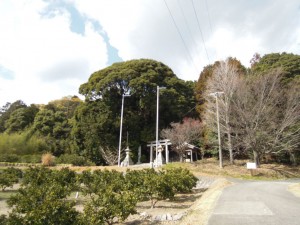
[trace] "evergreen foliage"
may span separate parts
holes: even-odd
[[[65,224],[77,224],[79,213],[74,208],[75,202],[66,199],[69,194],[76,188],[76,178],[75,173],[67,169],[63,169],[59,171],[47,169],[43,167],[38,168],[30,168],[25,172],[21,186],[16,195],[14,195],[8,200],[8,204],[12,209],[6,222],[8,224],[22,225],[31,224],[42,225]]]
[[[6,188],[11,187],[15,184],[18,183],[20,178],[22,178],[22,171],[20,169],[12,168],[14,167],[10,167],[1,171],[0,172],[0,186],[3,192],[5,189]]]
[[[129,133],[130,146],[133,150],[137,149],[139,145],[144,144],[155,138],[156,102],[157,86],[166,87],[160,94],[160,109],[162,113],[160,115],[160,127],[163,128],[169,125],[170,122],[179,121],[190,109],[195,107],[195,102],[193,94],[193,82],[185,82],[177,77],[170,68],[162,63],[153,60],[145,59],[133,60],[120,63],[116,63],[111,66],[96,72],[91,75],[87,83],[80,85],[80,93],[85,96],[86,102],[79,106],[76,110],[73,123],[72,138],[74,140],[73,151],[87,157],[98,164],[104,163],[100,156],[99,145],[103,148],[112,148],[117,146],[119,136],[120,116],[122,95],[130,93],[132,95],[126,98],[124,105],[123,130],[123,134]]]

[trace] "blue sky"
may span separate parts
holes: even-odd
[[[249,62],[253,54],[257,52],[262,55],[273,52],[291,52],[300,55],[300,4],[298,0],[283,1],[279,0],[176,0],[26,0],[0,0],[0,106],[21,99],[27,104],[36,103],[44,103],[70,95],[77,95],[80,84],[84,83],[94,71],[102,69],[116,62],[141,58],[151,58],[162,62],[169,66],[179,78],[186,80],[197,80],[203,67],[218,60],[223,60],[230,56],[239,59],[245,66],[249,66]]]

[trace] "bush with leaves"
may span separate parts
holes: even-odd
[[[19,156],[16,154],[9,154],[3,153],[5,154],[1,154],[0,157],[0,162],[10,162],[14,163],[19,161]]]
[[[129,190],[133,190],[136,195],[140,201],[149,200],[151,201],[151,208],[154,208],[156,203],[160,200],[170,199],[174,199],[176,193],[183,193],[190,192],[195,185],[196,185],[197,179],[191,172],[186,169],[178,168],[174,169],[164,169],[160,171],[155,171],[154,169],[132,170],[134,171],[127,170],[125,178],[126,182],[126,186]]]
[[[82,218],[82,223],[93,224],[112,224],[117,221],[119,222],[123,221],[131,214],[136,213],[135,207],[137,202],[137,199],[132,191],[126,190],[124,183],[125,183],[125,179],[122,173],[118,172],[114,170],[110,171],[106,170],[97,170],[93,172],[87,171],[83,172],[79,180],[82,182],[82,192],[90,197],[90,200],[85,204],[84,208],[84,212]]]
[[[165,178],[165,171],[159,171],[157,172],[153,169],[145,169],[138,171],[127,171],[126,176],[126,183],[127,187],[133,190],[137,195],[140,201],[143,200],[151,200],[151,208],[154,208],[155,204],[160,200],[169,199],[173,199],[175,195],[175,191],[172,187],[172,183],[168,182]]]
[[[172,184],[172,186],[173,190],[177,193],[187,193],[191,192],[193,187],[195,187],[198,180],[188,169],[184,168],[174,168],[170,169],[166,169],[162,170],[166,172],[164,174],[164,178],[168,183]]]
[[[96,165],[93,162],[89,161],[86,157],[77,155],[78,154],[64,154],[62,155],[61,155],[57,158],[55,158],[55,163],[58,164],[72,164],[74,166],[91,166]]]
[[[25,172],[21,186],[16,195],[11,196],[7,203],[12,209],[7,220],[7,224],[22,225],[32,224],[41,225],[66,224],[77,224],[79,213],[74,209],[75,203],[66,199],[76,187],[76,177],[75,172],[71,171],[68,169],[63,169],[59,171],[55,170],[51,170],[43,167],[38,168],[30,168]]]
[[[3,192],[7,187],[11,187],[15,184],[19,182],[19,180],[22,176],[22,171],[19,169],[15,169],[17,168],[10,167],[0,172],[0,186]]]

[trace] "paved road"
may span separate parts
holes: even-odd
[[[300,198],[295,197],[294,195],[287,190],[288,186],[296,181],[235,181],[235,184],[224,189],[208,222],[209,225],[257,225],[261,224],[266,225],[300,225]]]

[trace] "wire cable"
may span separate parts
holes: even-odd
[[[193,59],[193,57],[192,57],[188,48],[180,31],[173,16],[171,11],[166,1],[167,0],[164,0],[164,2],[168,10],[170,16],[174,24],[184,46],[194,66],[196,70],[197,71],[198,71],[197,67]]]
[[[205,43],[203,35],[200,24],[196,10],[194,5],[194,1],[192,0],[191,0],[194,12],[197,22],[198,27],[201,35],[201,37],[203,44],[206,54],[209,64],[210,63],[210,59],[208,53]]]
[[[191,38],[193,42],[193,45],[196,46],[197,46],[196,42],[193,36],[189,25],[188,24],[187,19],[180,3],[180,0],[177,0],[177,3],[180,9],[182,15],[184,19],[184,21],[189,33],[189,35]],[[199,57],[200,55],[200,54],[197,50],[197,48],[195,48],[198,55]]]
[[[206,11],[207,11],[209,23],[211,33],[213,34],[212,29],[213,31],[212,27],[210,15],[208,5],[207,0],[205,0]]]

